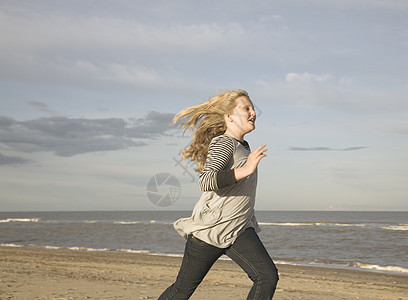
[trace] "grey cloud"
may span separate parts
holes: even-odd
[[[314,3],[318,5],[325,5],[337,7],[340,6],[344,8],[345,7],[357,8],[358,9],[364,8],[393,10],[403,11],[408,9],[408,3],[404,0],[387,1],[379,0],[364,0],[356,1],[352,0],[332,1],[317,0],[313,0],[308,2]]]
[[[351,151],[364,149],[370,147],[362,146],[360,147],[355,147],[339,148],[321,147],[289,147],[289,149],[287,150],[298,151]]]
[[[53,152],[57,155],[67,157],[84,153],[125,149],[132,147],[138,147],[146,145],[146,140],[152,140],[164,135],[170,134],[171,129],[170,122],[174,114],[168,113],[150,112],[143,118],[136,119],[128,121],[118,118],[96,119],[57,117],[42,118],[25,121],[18,121],[8,117],[0,117],[0,143],[17,151],[30,153],[41,151],[49,151]]]
[[[49,108],[48,105],[42,102],[36,101],[27,101],[26,103],[38,110],[44,112],[45,112],[51,115],[57,115],[57,112]]]
[[[26,164],[30,162],[29,160],[20,157],[14,156],[8,156],[1,153],[0,154],[0,165],[4,165],[19,164]]]
[[[132,119],[134,127],[130,128],[128,133],[130,137],[137,138],[154,138],[161,135],[165,134],[165,130],[166,131],[175,127],[170,124],[175,114],[167,113],[160,113],[155,111],[151,111],[143,118],[136,119]]]
[[[13,119],[9,117],[1,116],[0,116],[0,130],[9,128],[15,124],[18,123]]]

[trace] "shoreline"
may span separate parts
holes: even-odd
[[[0,247],[0,299],[157,299],[163,290],[174,282],[181,262],[181,257],[128,253],[90,251],[15,247]],[[277,263],[280,278],[274,299],[401,299],[408,300],[408,276],[369,271],[281,264]],[[247,276],[232,260],[218,260],[210,271],[191,299],[209,299],[214,300],[237,299],[245,299],[252,283]]]
[[[403,276],[408,276],[408,268],[400,266],[385,266],[359,262],[353,262],[323,263],[318,260],[302,259],[292,259],[290,258],[286,259],[273,257],[275,264],[305,267],[309,267],[335,269],[366,272],[372,272],[384,274]],[[32,249],[55,250],[77,251],[92,252],[120,253],[127,254],[138,254],[163,257],[173,257],[182,258],[183,254],[158,253],[147,250],[119,249],[109,249],[105,248],[101,249],[81,247],[77,246],[70,247],[56,246],[23,245],[11,244],[6,244],[0,244],[0,248],[4,247],[9,248],[25,248]],[[226,256],[222,256],[219,260],[227,260],[231,261],[231,259]],[[301,261],[313,261],[313,263],[307,263]]]

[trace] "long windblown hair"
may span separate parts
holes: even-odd
[[[187,108],[179,112],[173,119],[173,124],[175,124],[181,120],[186,119],[185,121],[180,123],[178,127],[184,127],[183,137],[188,128],[193,132],[193,135],[191,144],[181,151],[180,156],[185,160],[189,159],[196,162],[198,168],[194,170],[201,173],[206,160],[210,142],[215,137],[222,134],[226,131],[225,114],[232,112],[236,105],[236,99],[242,96],[249,97],[247,92],[243,90],[232,90],[220,94],[201,104]]]

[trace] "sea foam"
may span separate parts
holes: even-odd
[[[42,220],[39,218],[7,218],[9,219],[4,219],[0,220],[0,223],[17,222],[38,222]]]
[[[393,226],[381,227],[382,229],[391,230],[404,231],[408,230],[408,224],[400,224],[396,226]]]

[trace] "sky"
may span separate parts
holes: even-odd
[[[201,194],[193,164],[180,162],[179,152],[190,143],[190,135],[171,125],[172,116],[184,108],[201,103],[223,91],[240,88],[248,91],[257,111],[256,130],[244,136],[253,149],[265,143],[269,151],[258,167],[257,210],[408,211],[408,2],[404,0],[277,0],[192,1],[182,0],[136,1],[132,0],[0,1],[0,211],[145,210],[191,210]],[[162,206],[148,194],[156,185],[158,179],[157,195],[170,195],[168,206]]]

